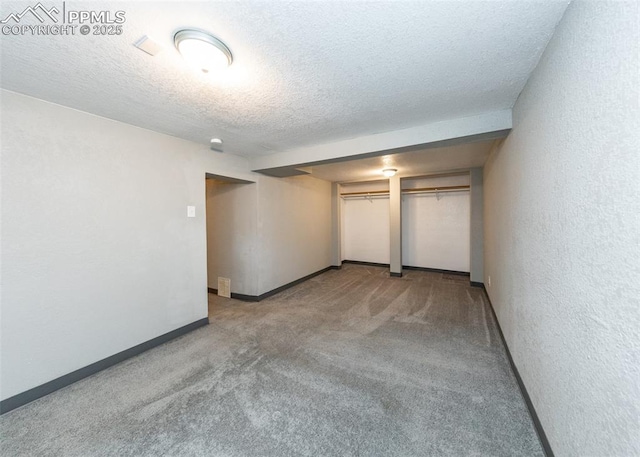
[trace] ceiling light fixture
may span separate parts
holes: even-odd
[[[222,41],[207,33],[198,30],[190,29],[184,29],[177,32],[174,36],[174,43],[176,48],[187,62],[192,66],[204,73],[208,73],[217,69],[223,69],[230,65],[233,61],[233,57],[230,50]]]
[[[394,176],[397,172],[397,169],[387,168],[389,169],[386,169],[382,170],[383,175],[386,177],[390,177]]]

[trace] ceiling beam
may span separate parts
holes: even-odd
[[[434,147],[440,147],[469,142],[505,137],[512,127],[512,110],[502,110],[474,116],[438,122],[410,128],[375,134],[324,144],[288,150],[252,159],[250,164],[253,171],[269,174],[271,169],[297,168],[305,166],[365,158]]]

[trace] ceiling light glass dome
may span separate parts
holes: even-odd
[[[233,61],[233,57],[230,50],[222,41],[207,33],[192,29],[185,29],[177,32],[174,36],[174,43],[176,48],[187,62],[191,66],[204,73],[208,73],[228,67]]]

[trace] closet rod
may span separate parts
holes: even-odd
[[[381,194],[363,195],[359,195],[341,196],[342,199],[359,199],[357,198],[366,199],[372,199],[389,198],[389,194],[387,193],[385,194]]]
[[[405,189],[402,190],[402,193],[435,192],[459,191],[471,189],[469,185],[461,185],[459,186],[454,186],[432,187]]]
[[[377,191],[369,191],[359,192],[341,193],[341,197],[348,196],[363,196],[381,194],[389,194],[389,190],[381,190]]]
[[[446,192],[467,190],[470,189],[470,185],[464,185],[460,186],[454,186],[432,187],[405,189],[402,190],[402,193],[412,193],[435,192]],[[390,191],[384,190],[380,190],[378,191],[368,191],[344,193],[341,193],[341,197],[351,197],[360,196],[364,197],[369,196],[384,195],[388,195]]]

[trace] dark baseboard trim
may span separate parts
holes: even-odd
[[[408,270],[421,271],[437,273],[456,275],[465,276],[470,276],[469,272],[458,271],[454,270],[437,269],[433,268],[421,267],[408,266],[404,265],[402,268]]]
[[[272,290],[264,293],[258,296],[254,295],[248,295],[231,292],[231,298],[249,302],[258,302],[299,284],[328,271],[342,268],[338,266],[330,266],[298,279]],[[208,288],[209,293],[217,294],[217,289]]]
[[[390,272],[390,277],[402,277],[402,272]]]
[[[484,288],[484,284],[485,283],[481,282],[470,281],[470,285],[473,287],[477,287]]]
[[[232,292],[231,294],[231,298],[249,302],[255,302],[259,301],[260,297],[258,296],[242,294]],[[211,288],[209,287],[207,292],[212,294],[217,295],[218,291],[217,289]]]
[[[403,265],[402,269],[418,271],[423,271],[427,272],[449,274],[465,276],[470,276],[470,272],[465,272],[453,270],[437,269],[435,268],[419,267]],[[390,264],[370,262],[349,260],[343,260],[342,263],[345,264],[349,264],[369,266],[390,268]],[[402,273],[391,273],[391,276],[396,277],[402,276]]]
[[[330,269],[336,270],[340,270],[342,269],[342,265],[333,265],[329,267],[331,268]]]
[[[380,267],[384,267],[389,268],[390,264],[372,262],[360,261],[348,260],[344,260],[343,259],[342,264],[350,264],[366,266]]]
[[[252,302],[256,302],[260,301],[260,297],[259,296],[249,295],[237,293],[231,293],[231,298],[236,299],[241,301]]]
[[[259,301],[272,296],[278,293],[297,285],[317,276],[333,269],[333,267],[329,266],[291,282],[270,291],[264,293],[259,296],[257,301]]]
[[[546,456],[547,457],[554,457],[554,454],[545,433],[542,425],[536,412],[524,383],[514,362],[498,320],[493,305],[485,288],[483,283],[476,283],[481,285],[482,288],[489,304],[492,314],[505,349],[506,354],[511,368],[513,372],[520,390],[529,412],[541,445]]]
[[[209,324],[208,318],[204,318],[162,335],[89,365],[21,393],[8,398],[0,402],[0,414],[4,414],[28,403],[74,383],[146,351],[190,332],[198,328]]]

